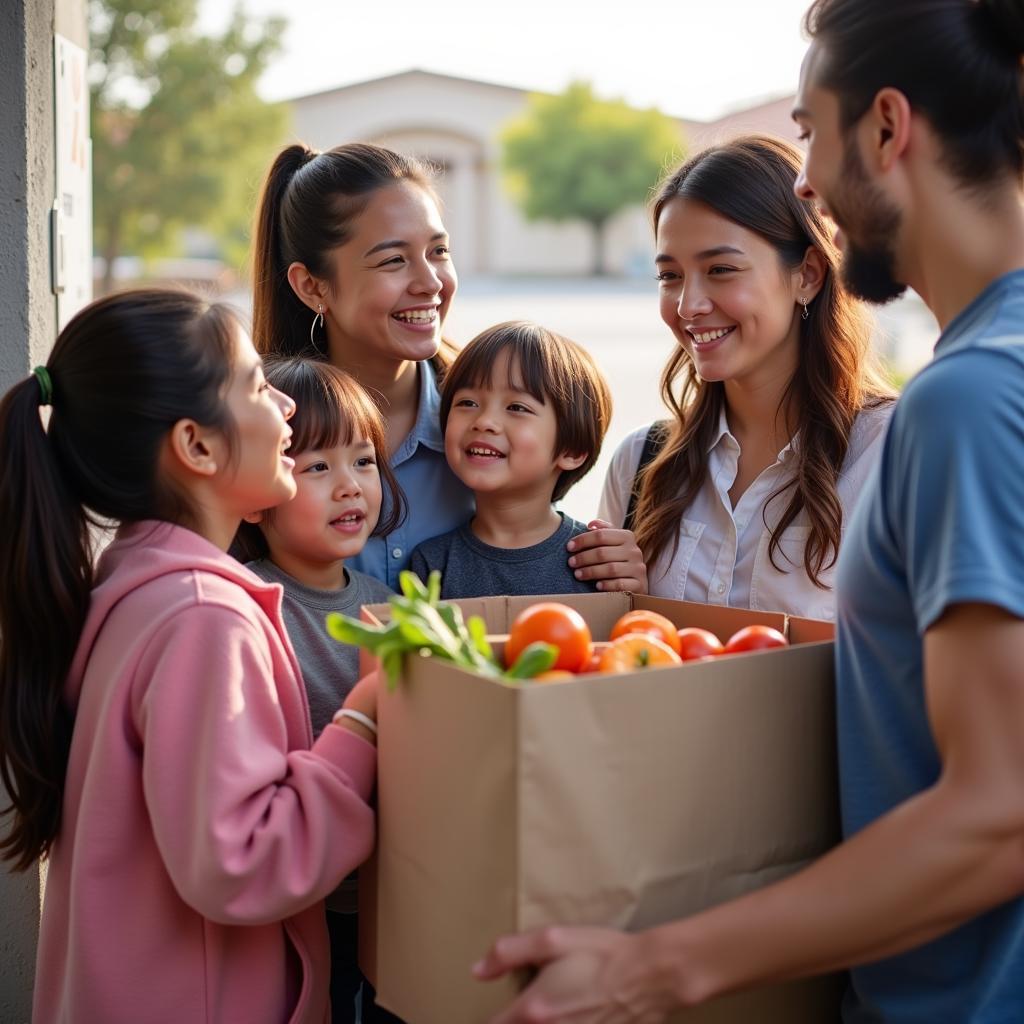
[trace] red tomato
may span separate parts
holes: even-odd
[[[679,654],[684,661],[700,659],[706,657],[721,655],[724,651],[724,646],[715,634],[707,630],[696,627],[686,627],[678,630]]]
[[[591,652],[591,636],[589,628],[580,614],[566,605],[555,602],[542,602],[525,608],[512,623],[509,637],[504,650],[506,665],[511,666],[522,651],[530,644],[536,642],[550,643],[559,649],[559,655],[552,668],[576,672],[588,662]]]
[[[630,634],[648,634],[654,636],[678,653],[679,645],[676,627],[668,618],[656,612],[644,610],[633,610],[622,615],[613,626],[609,639],[613,641],[619,637]]]
[[[741,629],[734,634],[725,645],[724,654],[730,654],[788,646],[788,640],[776,629],[762,625],[752,625]]]

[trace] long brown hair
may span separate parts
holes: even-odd
[[[303,357],[270,358],[265,361],[265,377],[272,386],[294,400],[297,409],[289,421],[292,433],[288,454],[296,457],[306,451],[332,448],[339,444],[348,445],[358,436],[367,439],[374,447],[384,498],[381,516],[371,533],[374,537],[387,535],[397,528],[405,518],[407,507],[406,498],[389,464],[383,417],[367,392],[352,375],[322,360]],[[266,557],[270,550],[258,525],[242,522],[231,551],[243,562]]]
[[[767,136],[746,136],[702,151],[669,174],[658,188],[651,207],[655,231],[665,204],[678,197],[697,201],[770,242],[787,270],[799,267],[809,246],[820,250],[828,266],[823,285],[800,324],[798,367],[784,394],[780,411],[791,414],[799,435],[793,478],[770,496],[762,513],[767,524],[767,504],[788,494],[787,504],[771,535],[769,554],[773,564],[783,531],[805,510],[811,527],[803,559],[808,578],[821,587],[820,574],[835,563],[842,531],[842,509],[836,487],[855,417],[863,409],[895,396],[875,365],[870,346],[869,325],[862,308],[842,289],[837,277],[838,254],[824,220],[816,208],[797,199],[793,189],[802,161],[795,146]],[[649,566],[669,547],[675,553],[680,518],[696,497],[707,477],[706,454],[718,425],[726,396],[723,381],[702,381],[686,351],[677,346],[661,375],[661,394],[673,414],[665,445],[641,475],[635,518],[637,541]]]
[[[184,417],[221,429],[231,440],[235,429],[222,396],[229,380],[238,327],[234,313],[184,292],[150,290],[112,295],[85,308],[62,331],[40,376],[52,389],[52,397],[34,375],[13,386],[0,403],[0,597],[0,779],[12,802],[0,812],[14,820],[0,843],[0,853],[20,871],[48,851],[59,829],[73,719],[63,690],[89,606],[93,575],[90,526],[153,519],[190,524],[195,514],[184,496],[171,490],[158,472],[160,447],[173,424]],[[40,404],[52,404],[48,426],[42,421]]]
[[[286,356],[317,355],[310,345],[311,311],[294,292],[286,276],[292,262],[302,262],[314,277],[330,277],[330,252],[351,238],[355,221],[378,189],[406,181],[421,187],[439,203],[429,168],[418,160],[375,145],[351,142],[320,153],[300,143],[287,146],[279,153],[268,172],[257,207],[253,252],[253,340],[260,354]],[[431,362],[440,377],[457,350],[445,339]]]

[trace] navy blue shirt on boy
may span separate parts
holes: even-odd
[[[942,765],[929,728],[923,677],[923,635],[951,605],[972,601],[995,606],[1024,619],[1024,270],[998,279],[949,325],[937,344],[935,359],[909,383],[894,412],[879,466],[851,519],[841,552],[837,591],[837,684],[841,794],[844,834],[851,835],[937,781]],[[843,1016],[845,1024],[919,1024],[939,1021],[960,1024],[1007,1024],[1024,1020],[1024,899],[1016,899],[980,916],[924,947],[854,970]]]
[[[420,544],[413,553],[408,567],[425,581],[431,570],[438,569],[442,574],[441,597],[447,599],[582,593],[595,592],[595,582],[577,580],[568,564],[567,542],[574,536],[588,531],[586,525],[560,513],[562,523],[553,534],[538,544],[523,548],[500,548],[487,544],[474,535],[468,522],[454,530]]]

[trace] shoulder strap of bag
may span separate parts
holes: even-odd
[[[624,529],[632,530],[634,525],[636,508],[639,495],[641,473],[654,459],[667,441],[669,430],[669,421],[655,421],[648,430],[641,453],[634,478],[627,509],[623,524]]]

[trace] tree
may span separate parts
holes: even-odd
[[[104,291],[111,289],[114,257],[129,252],[146,257],[173,247],[184,225],[213,228],[226,240],[224,256],[236,260],[244,246],[258,178],[287,129],[284,108],[263,102],[254,91],[257,80],[279,47],[285,23],[281,19],[251,20],[239,8],[221,37],[201,36],[195,31],[196,0],[90,0],[90,83],[93,142],[94,242],[105,263]]]
[[[605,227],[612,216],[627,206],[643,202],[669,162],[681,155],[682,139],[675,122],[656,110],[638,110],[621,101],[599,101],[587,83],[575,82],[561,96],[531,95],[526,113],[507,127],[503,134],[505,172],[512,192],[528,219],[583,220],[592,227],[594,240],[593,273],[605,273]]]

